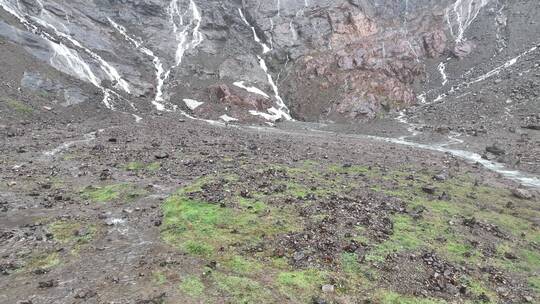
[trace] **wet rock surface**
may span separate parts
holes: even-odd
[[[206,106],[195,114],[200,117],[216,119],[224,114],[245,121],[286,118],[289,111],[280,103],[284,100],[294,118],[311,121],[360,121],[377,117],[382,113],[437,99],[437,94],[453,86],[460,88],[456,74],[440,82],[439,62],[449,66],[449,73],[455,74],[465,68],[479,64],[496,67],[497,62],[487,58],[491,52],[502,59],[530,46],[527,36],[537,24],[529,25],[526,32],[515,34],[537,9],[533,1],[517,4],[498,1],[426,1],[422,0],[398,1],[300,1],[288,0],[260,2],[255,1],[233,2],[184,0],[114,3],[48,0],[19,3],[13,0],[2,0],[4,49],[16,44],[42,65],[49,65],[56,70],[94,86],[93,90],[80,89],[43,72],[36,74],[35,69],[23,70],[22,87],[31,90],[39,89],[48,92],[54,87],[63,106],[88,101],[97,93],[106,106],[129,112],[145,113],[153,108],[174,110],[178,107],[190,111],[183,103],[184,99],[201,100]],[[230,88],[240,82],[244,83],[238,92],[215,98],[214,88]],[[527,99],[534,91],[534,81],[530,89],[512,91],[512,96],[519,100]],[[536,124],[523,125],[534,130]],[[265,113],[271,116],[261,116],[253,112]],[[510,16],[511,11],[521,12]]]

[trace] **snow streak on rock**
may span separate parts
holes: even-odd
[[[127,93],[130,93],[130,88],[128,83],[121,76],[117,69],[115,68],[96,53],[84,46],[78,41],[71,36],[70,33],[66,33],[61,31],[57,28],[51,23],[53,20],[56,21],[52,15],[45,9],[44,10],[43,5],[40,0],[36,0],[37,2],[43,9],[42,9],[39,17],[32,16],[32,20],[34,20],[39,24],[46,28],[51,29],[57,37],[60,37],[65,39],[72,43],[73,45],[82,50],[86,53],[97,62],[100,68],[105,74],[114,84],[115,87],[121,89]],[[65,29],[69,28],[61,23],[60,23]]]
[[[238,119],[231,117],[225,114],[221,116],[220,115],[220,119],[226,122],[229,122],[238,121]]]
[[[446,63],[441,62],[438,66],[439,71],[441,75],[442,81],[442,86],[446,85],[446,84],[448,81],[448,77],[446,73]]]
[[[134,38],[130,36],[125,28],[114,21],[110,18],[107,19],[111,24],[127,41],[131,43],[139,50],[144,54],[151,57],[156,73],[156,93],[152,103],[156,108],[157,110],[162,111],[167,110],[164,104],[163,93],[163,88],[165,80],[168,78],[168,73],[165,73],[161,60],[149,49],[145,47],[141,47],[143,43],[141,38],[137,37]],[[171,107],[173,105],[168,105]]]
[[[176,61],[173,68],[178,67],[181,63],[186,50],[195,48],[203,42],[203,36],[200,30],[202,16],[197,6],[193,0],[190,0],[189,8],[192,18],[189,23],[184,24],[184,17],[185,13],[182,13],[182,10],[179,5],[179,0],[172,0],[170,3],[168,8],[169,20],[172,26],[176,41],[178,42],[175,57]],[[191,28],[191,33],[192,39],[188,42],[189,32]]]
[[[524,56],[535,51],[540,47],[540,43],[530,48],[530,49],[507,61],[503,64],[488,72],[465,84],[467,84],[468,85],[483,81],[494,76],[499,74],[502,71],[514,65]]]
[[[183,99],[184,102],[189,109],[193,111],[194,110],[203,104],[205,103],[201,102],[191,99]]]
[[[112,102],[112,96],[121,98],[117,93],[102,86],[101,81],[92,70],[89,63],[84,60],[78,51],[80,50],[90,56],[109,79],[113,83],[115,87],[121,89],[127,93],[130,93],[129,84],[122,78],[117,70],[111,65],[94,52],[85,47],[68,33],[63,32],[57,29],[51,22],[59,22],[54,17],[45,10],[41,1],[36,0],[36,2],[41,8],[39,16],[28,16],[20,7],[19,1],[7,0],[0,0],[0,6],[9,13],[15,17],[25,26],[27,30],[47,41],[53,53],[48,62],[55,68],[60,71],[92,84],[102,90],[103,94],[103,102],[107,108],[114,109]],[[70,47],[63,43],[62,39],[69,41],[75,47]],[[38,26],[51,30],[53,34],[48,33]],[[60,24],[66,29],[66,25]],[[133,109],[133,104],[129,103]]]
[[[246,86],[244,81],[238,81],[240,82],[235,82],[232,84],[240,88],[244,89],[249,92],[260,95],[264,97],[269,99],[271,97],[263,91],[255,87],[250,87]]]
[[[279,90],[274,80],[272,75],[269,73],[267,65],[265,61],[262,56],[258,55],[257,56],[260,68],[265,72],[267,76],[268,82],[272,88],[277,104],[278,108],[277,109],[273,107],[267,110],[270,114],[254,111],[250,111],[251,114],[261,116],[265,119],[275,121],[279,119],[283,118],[287,120],[292,120],[289,110],[283,100],[279,94]],[[271,48],[263,42],[258,35],[254,26],[252,26],[246,18],[241,8],[237,9],[243,21],[247,26],[251,28],[253,35],[255,41],[261,46],[263,50],[262,55],[263,55],[271,51]]]
[[[456,0],[456,2],[446,9],[445,14],[446,20],[448,24],[450,32],[457,45],[465,40],[464,36],[465,32],[475,20],[482,8],[486,6],[491,0]]]
[[[486,80],[501,73],[516,64],[523,57],[527,55],[540,49],[540,43],[537,43],[529,49],[512,58],[508,60],[504,63],[489,71],[488,72],[476,77],[472,80],[463,82],[456,85],[452,86],[450,90],[445,93],[439,95],[432,103],[439,102],[443,100],[451,94],[459,91],[472,85]]]

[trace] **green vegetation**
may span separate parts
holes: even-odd
[[[52,253],[45,253],[32,256],[27,263],[24,268],[24,270],[33,271],[37,269],[41,269],[46,270],[53,268],[57,266],[61,263],[59,255],[56,251]]]
[[[185,249],[187,252],[193,255],[206,256],[210,256],[213,252],[214,254],[214,248],[210,245],[206,244],[206,243],[193,240],[189,240],[184,243]]]
[[[414,223],[412,219],[408,216],[403,215],[399,215],[394,217],[393,233],[390,239],[380,244],[372,250],[366,258],[367,261],[373,261],[382,262],[388,254],[403,251],[411,251],[419,248],[423,243],[421,237],[425,231],[422,228],[418,223]]]
[[[481,297],[485,298],[486,297],[494,300],[498,298],[496,293],[487,288],[484,283],[478,280],[466,278],[464,278],[465,284],[468,288],[472,295],[476,297],[476,298]]]
[[[180,290],[186,295],[208,299],[201,294],[224,295],[231,303],[274,303],[286,300],[296,303],[309,302],[315,296],[321,296],[321,285],[333,284],[336,290],[329,298],[361,295],[379,303],[403,303],[436,304],[445,302],[440,300],[399,294],[384,284],[388,270],[381,266],[387,263],[387,256],[433,253],[441,260],[468,267],[493,266],[504,271],[527,277],[530,287],[538,289],[539,255],[532,244],[540,239],[540,231],[526,219],[540,217],[540,212],[525,202],[510,210],[506,205],[513,199],[509,191],[476,185],[473,179],[467,176],[451,177],[444,181],[433,181],[433,172],[405,167],[395,171],[359,165],[337,165],[325,167],[311,161],[305,161],[296,167],[274,166],[260,170],[252,170],[248,178],[226,173],[215,176],[205,176],[184,187],[163,204],[164,219],[161,234],[164,241],[193,257],[214,263],[216,267],[203,272],[209,273],[202,284],[197,273],[181,281]],[[285,243],[275,242],[303,233],[304,229],[309,229],[305,237],[327,225],[342,225],[325,203],[352,200],[349,204],[364,203],[363,198],[355,201],[357,193],[365,194],[369,189],[397,198],[403,203],[404,209],[383,213],[391,223],[389,234],[382,234],[364,223],[346,219],[348,231],[336,233],[335,240],[342,244],[353,243],[365,250],[354,253],[337,250],[328,262],[315,251],[313,266],[298,267],[292,256],[299,248],[290,250]],[[500,300],[487,277],[468,277],[462,274],[463,285],[468,287],[471,297],[461,299],[465,302],[487,297],[494,302]],[[495,256],[484,256],[480,231],[489,235],[490,241],[498,246]],[[420,260],[411,260],[411,268],[423,273],[428,267]],[[422,187],[432,183],[436,188],[436,194],[426,194]],[[468,227],[463,221],[472,218],[477,227]],[[504,255],[509,251],[518,257],[510,260]],[[309,255],[316,249],[309,247],[304,254]],[[494,231],[499,231],[509,238],[497,236]],[[497,227],[490,230],[482,227]]]
[[[358,261],[358,255],[354,253],[342,253],[341,256],[341,267],[344,272],[354,274],[354,273],[358,273],[360,270],[360,265]]]
[[[136,187],[136,186],[129,184],[113,184],[115,185],[95,186],[89,186],[82,190],[81,196],[85,199],[100,203],[105,203],[115,201],[130,202],[146,194],[146,191]]]
[[[163,208],[164,216],[164,226],[162,234],[165,241],[195,255],[211,256],[221,249],[240,245],[249,246],[260,242],[264,237],[284,232],[296,230],[291,214],[293,212],[278,208],[266,208],[263,204],[252,203],[257,208],[250,208],[240,209],[223,207],[217,204],[210,203],[189,199],[182,194],[178,194],[168,199]],[[260,214],[262,209],[266,210],[265,214]],[[247,205],[245,200],[241,205]]]
[[[148,171],[152,172],[157,171],[161,168],[161,164],[158,162],[154,162],[147,164],[140,162],[129,162],[124,166],[125,170],[130,171]]]
[[[310,270],[298,271],[282,272],[278,274],[277,280],[280,290],[285,294],[292,295],[296,294],[304,297],[308,297],[310,292],[318,289],[325,281],[325,274],[317,270],[313,269],[308,269]]]
[[[238,255],[235,255],[229,259],[224,261],[224,266],[229,269],[233,272],[240,275],[249,275],[256,274],[262,270],[263,266],[260,262],[248,259]]]
[[[96,225],[87,225],[81,222],[70,220],[66,221],[56,221],[49,225],[49,229],[53,235],[55,240],[61,243],[67,244],[68,243],[77,243],[81,244],[90,242],[93,238],[97,230]]]
[[[20,101],[15,100],[11,99],[6,99],[8,100],[4,100],[5,104],[16,112],[20,114],[29,114],[33,112],[34,111],[33,108],[32,108],[25,104]]]
[[[410,297],[404,296],[394,292],[387,291],[379,293],[378,297],[381,304],[445,304],[447,301],[424,298]]]
[[[528,279],[529,286],[534,289],[536,293],[540,293],[540,275],[535,275]]]
[[[156,271],[152,273],[152,281],[157,285],[162,285],[166,283],[167,283],[167,278],[165,274],[163,272],[159,271]]]
[[[199,297],[203,295],[205,288],[204,284],[203,283],[199,278],[193,276],[189,276],[191,277],[184,278],[180,284],[179,283],[179,287],[180,291],[192,297]]]
[[[276,303],[272,296],[271,292],[258,282],[249,278],[222,274],[223,273],[214,273],[213,278],[219,290],[227,295],[231,299],[231,303],[245,304],[258,303]]]

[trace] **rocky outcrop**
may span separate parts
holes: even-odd
[[[415,81],[423,77],[425,59],[442,57],[450,48],[457,57],[465,57],[473,51],[475,45],[464,40],[454,46],[449,41],[449,27],[444,15],[450,1],[411,0],[407,1],[296,0],[264,1],[131,0],[122,2],[46,0],[1,0],[0,15],[5,22],[0,24],[0,37],[22,46],[31,54],[64,73],[92,84],[102,92],[102,102],[111,109],[127,111],[144,111],[153,107],[159,111],[172,111],[183,106],[182,100],[187,98],[204,102],[208,117],[214,119],[233,109],[240,116],[254,115],[253,111],[270,113],[271,119],[288,118],[289,109],[296,119],[313,121],[326,120],[356,120],[376,117],[380,111],[406,107],[416,103],[416,94],[413,89]],[[250,89],[240,93],[231,93],[234,82],[248,82]],[[264,94],[254,94],[254,89]]]

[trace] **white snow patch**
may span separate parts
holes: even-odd
[[[221,116],[220,115],[220,119],[226,122],[238,121],[238,119],[231,117],[226,114],[225,114]]]
[[[184,102],[189,109],[193,111],[194,110],[203,104],[204,104],[204,102],[200,102],[192,99],[183,99]]]
[[[239,82],[235,82],[232,84],[240,88],[244,89],[249,92],[257,94],[269,99],[271,97],[263,91],[255,87],[251,86],[246,86],[244,81],[237,81]]]

